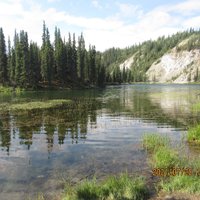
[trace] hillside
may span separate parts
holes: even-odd
[[[152,64],[148,71],[146,72],[147,78],[149,81],[154,82],[167,82],[184,83],[197,81],[198,72],[200,64],[200,50],[197,49],[189,51],[182,51],[178,52],[175,47],[171,52],[166,54],[159,59],[159,60]]]
[[[103,53],[103,58],[107,57],[107,63],[104,65],[107,66],[107,82],[150,82],[160,82],[164,83],[167,82],[182,83],[191,82],[195,82],[199,81],[200,51],[200,32],[192,30],[178,33],[166,38],[164,37],[157,38],[159,39],[155,41],[147,41],[139,45],[124,49],[112,49],[112,51],[109,50]]]

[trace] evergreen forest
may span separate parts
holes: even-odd
[[[15,32],[12,44],[10,38],[6,41],[3,28],[0,28],[0,84],[3,85],[24,88],[30,88],[34,89],[43,88],[49,88],[53,87],[58,88],[88,87],[95,86],[102,87],[108,84],[138,82],[146,82],[146,72],[153,63],[159,61],[159,58],[173,48],[177,48],[177,51],[186,50],[191,51],[189,50],[200,48],[200,31],[192,29],[182,32],[177,33],[167,37],[159,37],[156,41],[151,40],[122,49],[113,47],[103,52],[97,51],[95,46],[91,45],[88,48],[84,45],[86,44],[82,33],[79,37],[77,42],[75,34],[69,33],[67,37],[62,37],[60,29],[55,26],[54,41],[51,43],[49,30],[44,22],[41,36],[42,42],[41,46],[31,40],[29,42],[28,33],[22,30],[19,33]],[[129,69],[119,65],[132,56],[134,56],[134,61]],[[190,38],[186,44],[179,47],[178,44],[188,38]]]

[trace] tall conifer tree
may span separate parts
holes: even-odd
[[[0,83],[4,84],[8,81],[8,77],[7,62],[6,48],[5,39],[4,35],[3,30],[4,29],[0,28]]]

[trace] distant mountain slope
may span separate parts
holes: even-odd
[[[127,82],[127,76],[129,81],[136,82],[174,82],[178,83],[193,82],[199,81],[200,77],[199,71],[200,67],[200,31],[194,31],[192,28],[191,30],[180,33],[175,34],[167,38],[163,37],[158,38],[156,41],[147,41],[139,45],[124,49],[115,49],[113,48],[103,53],[103,58],[106,58],[107,63],[104,65],[107,66],[107,71],[108,81],[113,82]]]

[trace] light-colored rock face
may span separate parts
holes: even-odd
[[[194,79],[194,77],[198,67],[200,66],[200,50],[194,49],[196,50],[188,51],[182,51],[178,52],[175,47],[170,53],[166,54],[154,63],[153,64],[146,73],[148,80],[154,82],[154,81],[159,82],[170,82],[181,83],[188,82],[189,78],[192,82]]]
[[[132,64],[134,61],[134,59],[135,55],[132,56],[119,65],[121,71],[122,69],[123,71],[124,66],[125,68],[126,69],[130,69]]]

